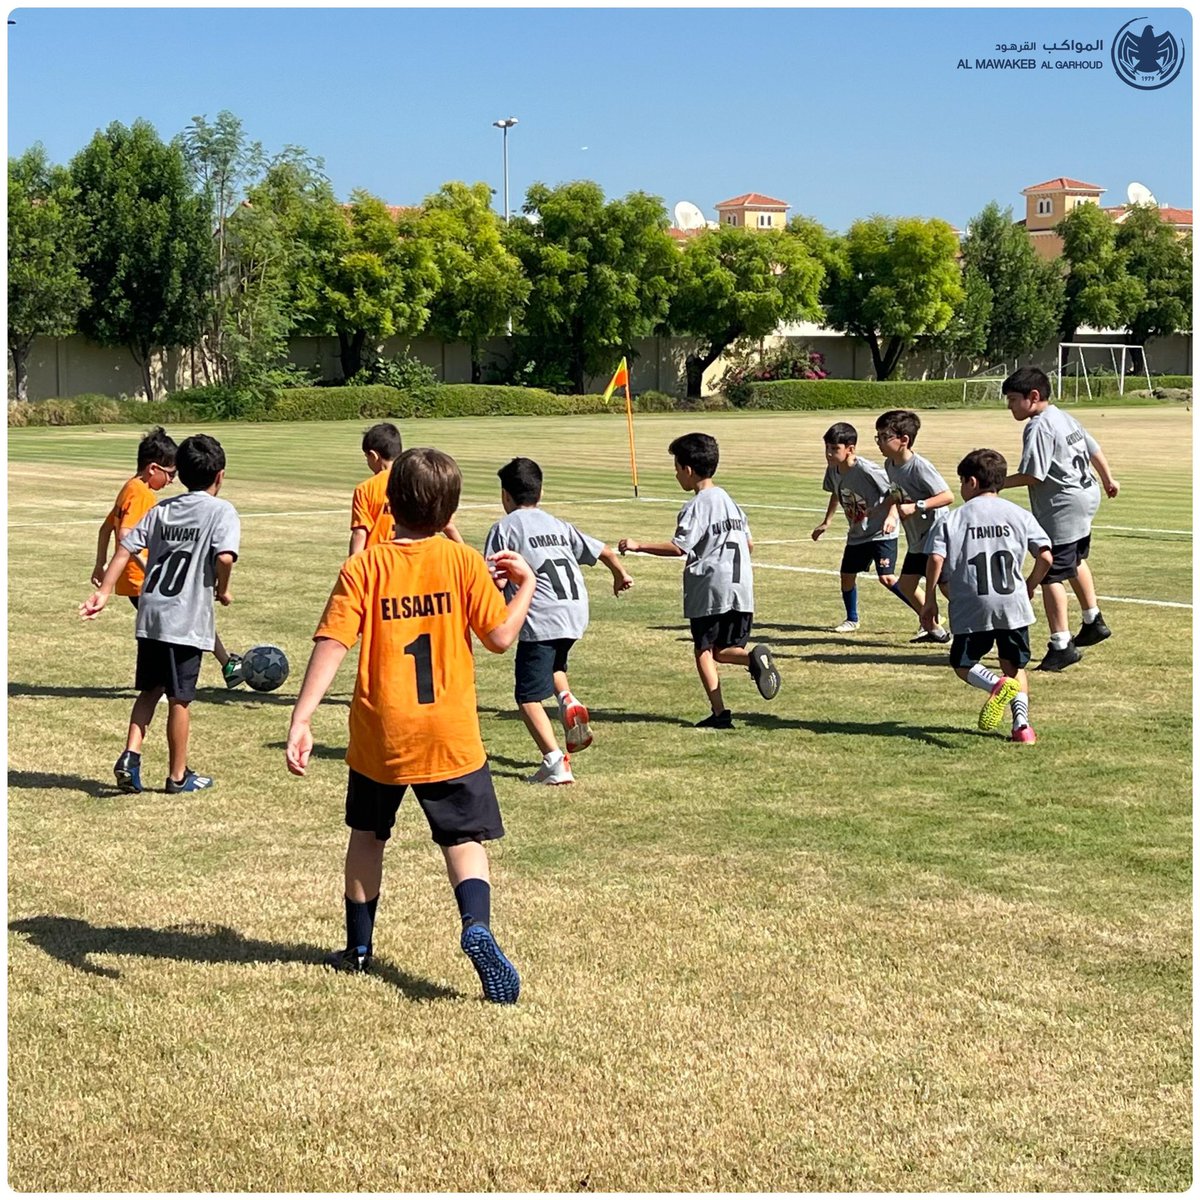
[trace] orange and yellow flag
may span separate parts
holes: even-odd
[[[628,390],[629,380],[626,359],[623,357],[617,370],[612,378],[603,395],[603,400],[607,404],[610,400],[614,391],[619,387],[624,387]]]

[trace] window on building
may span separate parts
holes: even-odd
[[[1037,215],[1050,215],[1053,211],[1053,200],[1050,198],[1039,198],[1037,202]]]
[[[757,226],[760,228],[771,228],[773,224],[772,214],[768,213],[759,213],[757,216]]]
[[[724,217],[725,223],[729,225],[736,225],[737,221],[736,214],[732,213],[726,213]]]

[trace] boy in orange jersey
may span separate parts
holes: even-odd
[[[372,426],[362,437],[362,451],[373,476],[356,486],[352,497],[351,534],[348,553],[351,557],[379,543],[392,540],[394,525],[386,490],[389,469],[402,450],[401,434],[394,424],[383,422]],[[451,519],[443,532],[451,540],[461,544],[463,540]]]
[[[504,830],[479,730],[470,630],[493,653],[502,653],[516,641],[534,592],[535,575],[515,551],[499,551],[486,561],[476,550],[435,536],[445,529],[460,500],[462,475],[453,459],[434,449],[420,448],[401,453],[390,470],[386,495],[395,521],[394,537],[345,560],[314,636],[315,645],[291,719],[285,754],[287,769],[304,776],[314,747],[310,721],[349,648],[361,637],[356,683],[349,714],[348,779],[345,817],[350,833],[345,862],[346,947],[325,960],[338,971],[363,972],[371,967],[374,921],[382,877],[383,855],[405,789],[411,785],[443,855],[462,921],[461,946],[479,974],[485,997],[496,1004],[517,1001],[520,979],[490,931],[490,882],[485,841],[503,836]],[[494,574],[518,586],[507,604],[493,581]]]
[[[122,539],[158,501],[157,493],[176,478],[176,461],[177,445],[161,426],[157,426],[141,439],[137,454],[137,473],[124,484],[99,530],[96,557],[91,578],[92,585],[99,588],[105,576],[110,542],[115,533],[118,549]],[[115,586],[115,595],[128,597],[132,605],[137,609],[144,581],[145,551],[130,557]],[[221,666],[226,688],[232,688],[244,681],[241,669],[241,656],[229,653],[218,635],[214,634],[213,653]]]

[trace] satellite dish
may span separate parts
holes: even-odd
[[[684,230],[702,229],[706,227],[706,222],[702,211],[693,203],[686,201],[681,201],[674,207],[674,217],[676,228]]]
[[[1127,200],[1130,206],[1151,205],[1157,205],[1157,201],[1149,188],[1137,181],[1132,181],[1127,188]]]

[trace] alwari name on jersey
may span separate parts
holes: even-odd
[[[168,525],[162,525],[161,530],[161,535],[164,540],[171,541],[199,541],[200,532],[198,528],[181,527]]]
[[[448,590],[432,593],[398,597],[380,597],[381,620],[409,619],[439,615],[446,615],[452,612],[451,594]]]

